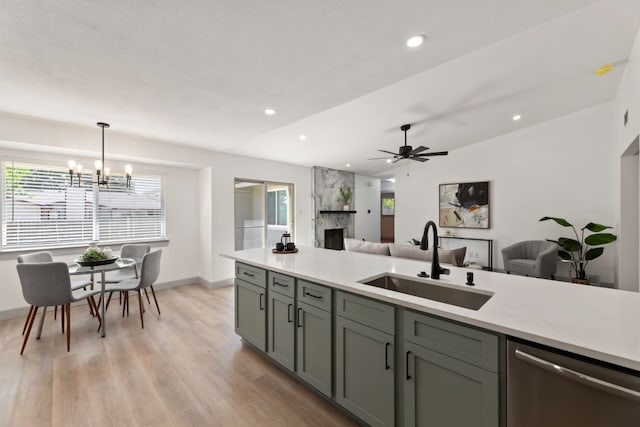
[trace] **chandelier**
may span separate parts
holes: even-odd
[[[99,186],[106,186],[108,189],[110,176],[110,168],[105,166],[105,154],[104,129],[110,127],[109,123],[99,122],[96,125],[101,128],[102,142],[101,159],[94,162],[96,179],[93,183]],[[75,160],[69,160],[68,165],[70,181],[70,186],[73,186],[74,174],[77,176],[77,186],[80,187],[83,168],[83,165],[77,164]],[[132,166],[128,163],[125,167],[126,188],[130,190],[130,185],[132,174]]]

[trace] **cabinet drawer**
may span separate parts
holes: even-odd
[[[269,271],[268,274],[268,287],[270,291],[276,292],[280,294],[295,298],[295,278],[278,273]]]
[[[498,336],[493,334],[414,312],[404,310],[404,331],[406,340],[454,358],[493,372],[498,372]]]
[[[260,268],[245,264],[236,262],[236,277],[250,283],[254,284],[263,288],[267,287],[266,286],[266,271]]]
[[[297,294],[297,298],[299,302],[303,302],[318,308],[331,312],[331,289],[324,286],[298,279]]]
[[[394,307],[388,304],[379,302],[365,297],[337,291],[336,305],[337,315],[350,319],[365,325],[390,334],[395,335],[395,328]]]

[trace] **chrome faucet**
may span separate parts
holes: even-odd
[[[443,268],[439,265],[438,248],[438,237],[436,225],[433,221],[428,221],[425,226],[421,242],[420,249],[424,250],[428,250],[428,236],[429,228],[433,228],[434,241],[432,262],[431,263],[431,278],[435,279],[439,279],[441,274],[450,275],[450,269]],[[421,277],[429,277],[422,271],[419,275]]]

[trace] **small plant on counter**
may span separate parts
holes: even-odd
[[[602,233],[603,230],[612,229],[612,227],[590,222],[582,228],[579,236],[574,226],[563,218],[545,216],[538,221],[552,220],[564,227],[571,227],[576,238],[559,237],[558,240],[546,239],[561,246],[558,252],[559,257],[569,263],[572,269],[575,274],[575,278],[581,281],[586,281],[586,268],[589,262],[601,256],[604,250],[603,245],[611,243],[617,240],[617,236],[610,233]],[[585,237],[585,229],[593,233]]]
[[[421,240],[413,238],[411,240],[407,241],[409,243],[417,246],[421,245]]]

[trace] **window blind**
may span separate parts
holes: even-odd
[[[162,176],[134,176],[131,183],[131,190],[126,190],[124,176],[111,176],[109,188],[98,189],[92,182],[93,176],[88,173],[82,175],[80,187],[74,175],[74,187],[69,186],[68,168],[21,162],[2,161],[2,249],[83,244],[92,241],[122,241],[164,237],[164,210],[162,200]]]

